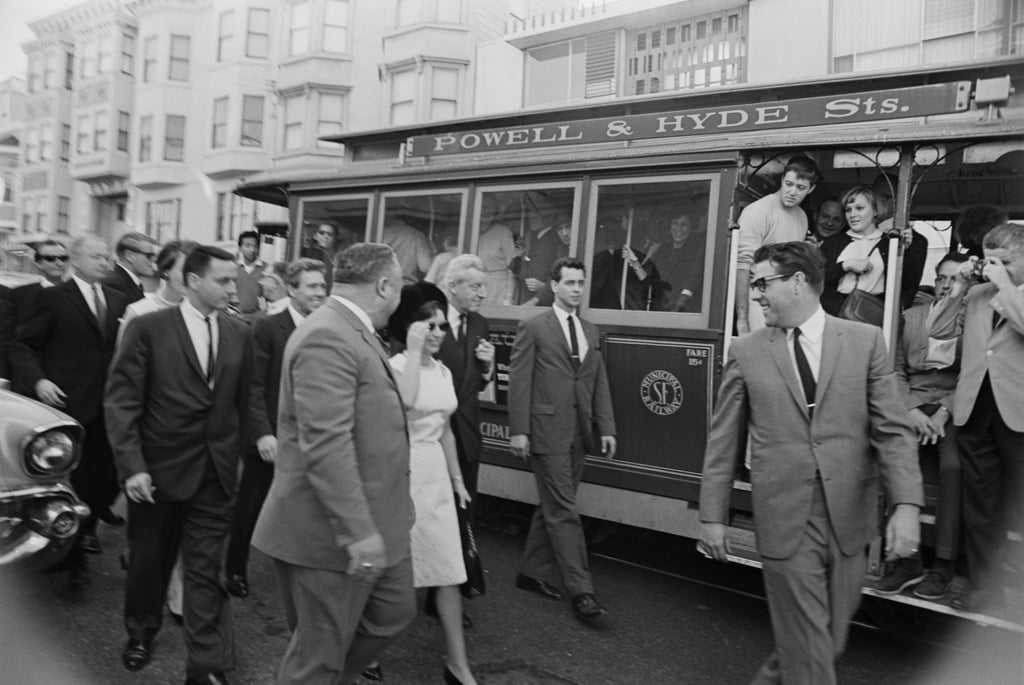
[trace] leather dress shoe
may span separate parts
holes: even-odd
[[[123,526],[125,523],[125,518],[112,511],[109,507],[98,513],[98,519],[108,525],[113,526]]]
[[[536,593],[546,598],[554,600],[561,600],[565,597],[560,591],[546,581],[530,577],[520,573],[516,575],[515,586],[519,589]]]
[[[575,616],[582,620],[589,620],[599,618],[607,613],[606,609],[597,601],[593,594],[587,593],[583,593],[576,596],[572,599],[572,605]]]
[[[361,677],[367,680],[374,681],[383,681],[383,673],[381,665],[378,663],[374,663],[364,669],[361,674]]]
[[[249,594],[249,588],[247,579],[244,575],[232,574],[225,580],[225,588],[229,594],[238,598],[246,598]]]
[[[127,642],[122,653],[122,661],[125,668],[130,671],[138,671],[145,667],[149,662],[152,656],[151,647],[151,642],[148,640],[138,640],[131,637]]]
[[[223,673],[208,673],[198,677],[191,676],[186,678],[185,685],[227,685],[227,680]]]
[[[985,613],[990,610],[1001,607],[1005,604],[1005,598],[1001,591],[997,591],[980,588],[973,588],[968,592],[954,596],[950,601],[950,605],[956,610],[969,613]]]
[[[90,554],[102,554],[103,550],[97,536],[92,533],[83,533],[80,537],[78,543],[79,548],[83,551]]]
[[[434,588],[430,588],[427,593],[424,603],[424,614],[435,619],[439,620],[436,604],[436,592]],[[472,619],[466,613],[462,613],[462,625],[464,630],[470,630],[473,626]]]

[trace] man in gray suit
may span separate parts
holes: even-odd
[[[552,599],[562,599],[562,594],[544,579],[557,563],[563,583],[571,595],[574,614],[585,622],[607,613],[595,597],[581,523],[576,506],[576,494],[583,472],[587,453],[613,458],[616,449],[615,428],[608,381],[602,355],[598,328],[577,315],[585,283],[585,268],[581,260],[563,256],[552,265],[550,283],[555,300],[552,310],[520,323],[511,356],[509,387],[510,450],[527,461],[535,474],[540,503],[533,517],[516,586]],[[594,441],[595,428],[601,442]]]
[[[880,474],[894,508],[886,529],[886,552],[891,559],[916,553],[923,494],[915,441],[888,362],[883,336],[878,328],[825,315],[819,303],[825,264],[817,248],[801,241],[762,246],[755,252],[750,287],[765,316],[767,327],[740,338],[733,346],[725,368],[707,445],[700,501],[701,536],[698,548],[722,562],[729,551],[726,529],[735,472],[744,459],[746,435],[751,442],[751,491],[758,551],[761,556],[776,648],[753,682],[824,685],[836,682],[834,663],[844,648],[850,620],[858,604],[865,573],[864,547],[879,533],[875,514]]]
[[[384,244],[354,244],[336,256],[332,296],[294,331],[286,345],[282,371],[274,479],[255,529],[253,545],[273,559],[292,637],[281,664],[277,682],[307,685],[351,682],[416,616],[408,533],[414,520],[409,481],[409,443],[403,406],[383,347],[375,334],[398,306],[403,272],[392,250]]]

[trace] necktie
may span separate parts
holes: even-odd
[[[468,352],[467,337],[467,318],[465,313],[460,313],[459,317],[458,340],[464,359]]]
[[[95,312],[101,334],[104,338],[107,330],[105,330],[107,315],[107,308],[104,300],[102,296],[101,285],[97,283],[93,285],[93,292]]]
[[[204,319],[205,320],[208,336],[208,354],[206,379],[208,384],[212,384],[215,372],[215,364],[214,343],[211,316],[207,315]]]
[[[577,334],[574,318],[571,314],[567,316],[570,344],[571,358],[574,369],[578,370],[581,364]]]
[[[816,383],[800,341],[801,332],[799,328],[794,328],[793,335],[794,355],[806,401],[809,415],[813,416],[813,411],[815,404]]]

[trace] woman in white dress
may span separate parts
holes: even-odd
[[[410,481],[416,519],[410,535],[414,583],[417,588],[436,588],[436,609],[445,634],[447,653],[444,681],[451,685],[475,685],[465,647],[462,618],[462,604],[459,586],[467,580],[455,505],[465,508],[470,500],[462,479],[449,419],[457,407],[457,399],[450,371],[435,357],[449,328],[446,316],[448,304],[444,294],[433,284],[422,282],[403,288],[400,305],[389,321],[389,329],[394,340],[404,344],[405,350],[390,359],[406,410],[410,441]]]

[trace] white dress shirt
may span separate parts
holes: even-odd
[[[95,287],[73,273],[72,278],[80,290],[86,302],[94,316],[97,316],[96,297],[100,298],[105,306],[106,304],[105,296],[102,291],[102,287],[97,283]]]
[[[826,319],[825,311],[820,307],[802,324],[797,327],[801,330],[800,343],[815,381],[818,382],[823,343],[823,336]],[[787,345],[796,375],[799,380],[800,374],[796,362],[794,351],[793,335],[794,329],[786,329]]]
[[[579,351],[579,356],[580,364],[585,360],[589,346],[577,312],[573,312],[573,318]],[[569,349],[571,350],[571,343],[568,325],[568,318],[570,314],[560,307],[554,304],[553,309],[558,319]]]
[[[193,345],[202,370],[204,374],[208,373],[209,361],[210,339],[206,324],[206,317],[186,299],[181,302],[180,308],[184,321]],[[212,345],[215,355],[218,348],[219,336],[218,312],[214,311],[210,315],[211,330],[213,338]]]

